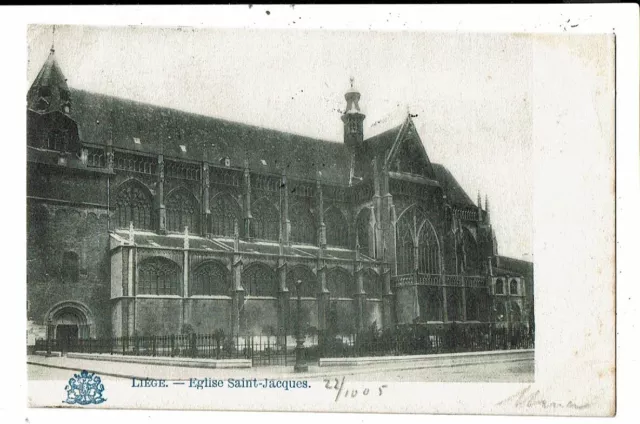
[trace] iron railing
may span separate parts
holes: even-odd
[[[534,349],[534,330],[523,324],[509,325],[502,323],[453,323],[445,324],[419,323],[400,325],[382,330],[372,327],[354,334],[340,335],[326,331],[316,331],[305,337],[304,358],[307,362],[316,361],[320,358],[344,357],[419,355],[428,354],[522,349]],[[250,359],[253,366],[268,365],[289,365],[295,362],[295,336],[266,334],[243,336],[225,336],[221,331],[213,334],[186,334],[162,336],[140,336],[92,339],[36,339],[35,351],[54,351],[117,355],[227,359]]]

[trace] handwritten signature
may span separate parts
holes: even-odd
[[[345,378],[344,376],[340,379],[336,378],[328,379],[324,379],[326,389],[336,391],[335,402],[337,402],[341,397],[346,398],[354,398],[361,396],[382,396],[384,392],[383,389],[388,387],[386,384],[375,387],[371,390],[368,386],[361,390],[345,387]]]
[[[541,397],[540,390],[533,390],[530,385],[520,391],[496,404],[497,405],[502,405],[511,404],[516,407],[541,407],[546,409],[551,408],[565,408],[581,410],[590,407],[589,403],[580,404],[570,401],[565,403],[559,402],[549,401]]]

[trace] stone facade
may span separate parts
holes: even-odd
[[[350,333],[375,325],[379,328],[420,321],[442,326],[450,322],[527,322],[529,286],[522,275],[498,266],[497,248],[486,201],[473,203],[445,167],[431,163],[410,116],[398,127],[366,140],[362,136],[364,116],[359,107],[360,94],[352,85],[345,96],[347,106],[343,116],[344,143],[322,141],[69,89],[52,52],[28,93],[28,186],[28,317],[32,334],[86,338],[116,336],[177,334],[187,331],[210,334],[219,328],[230,334],[292,333],[296,281],[301,280],[302,328]],[[518,312],[504,313],[503,295],[510,297],[506,305],[518,305]],[[496,292],[496,283],[502,278],[506,292]]]

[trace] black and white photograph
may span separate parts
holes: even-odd
[[[254,411],[458,413],[533,415],[609,415],[615,402],[615,260],[615,116],[616,36],[612,33],[568,34],[577,25],[569,19],[562,34],[488,31],[334,29],[299,27],[314,15],[306,8],[253,6],[244,11],[264,19],[287,14],[287,27],[193,25],[32,23],[26,26],[25,155],[25,218],[26,374],[29,407]],[[544,391],[563,368],[573,377],[572,389],[561,392]],[[581,164],[591,171],[571,173]]]

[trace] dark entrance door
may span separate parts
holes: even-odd
[[[76,345],[78,340],[78,325],[73,325],[63,324],[57,326],[56,333],[56,338],[59,346],[62,352],[68,352],[70,348]]]

